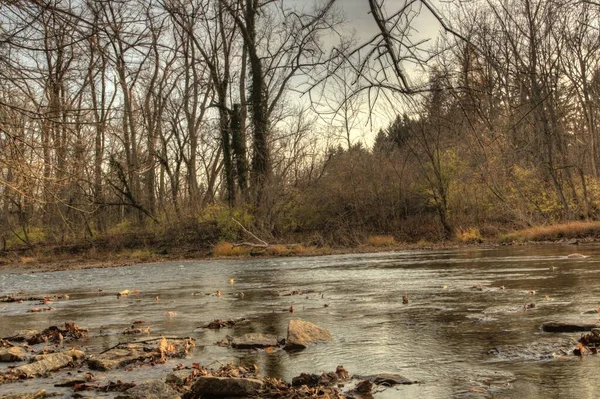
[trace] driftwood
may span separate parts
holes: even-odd
[[[234,218],[232,218],[233,221],[240,226],[243,231],[250,236],[259,242],[258,244],[250,242],[242,242],[234,243],[232,247],[246,246],[254,248],[261,248],[265,249],[269,247],[269,244],[265,241],[259,238],[254,234],[248,230],[238,221]]]

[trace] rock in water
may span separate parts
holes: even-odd
[[[395,374],[381,373],[382,374],[373,375],[359,378],[370,381],[377,385],[391,386],[400,385],[407,385],[419,383],[416,381],[410,380],[407,378],[400,375]]]
[[[257,333],[249,333],[240,337],[236,337],[233,339],[231,344],[233,348],[242,349],[265,348],[270,347],[274,347],[278,345],[278,341],[276,336]]]
[[[125,391],[125,393],[116,397],[116,399],[181,399],[181,396],[177,392],[164,382],[159,380],[149,380]]]
[[[258,379],[226,377],[222,377],[202,376],[193,385],[191,390],[193,394],[192,398],[217,397],[244,397],[257,395],[263,386],[263,382]]]
[[[36,356],[36,361],[32,363],[20,366],[9,371],[21,377],[30,378],[37,376],[43,375],[49,372],[58,370],[71,365],[74,361],[82,359],[86,355],[82,352],[74,349],[62,352]]]
[[[597,324],[571,323],[553,322],[546,322],[542,324],[541,329],[545,332],[566,333],[577,332],[590,331],[600,326]]]
[[[308,345],[320,342],[328,342],[332,340],[332,337],[329,331],[323,328],[309,322],[298,320],[290,320],[288,324],[288,329],[285,349],[290,350],[305,349]]]
[[[13,362],[22,361],[27,358],[27,352],[24,348],[20,347],[12,347],[8,348],[0,348],[0,362]]]

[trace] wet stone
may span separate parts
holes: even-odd
[[[276,336],[272,335],[257,333],[249,333],[240,337],[236,337],[232,339],[231,345],[233,348],[242,349],[265,348],[270,347],[274,347],[278,345],[278,341]]]
[[[116,397],[116,399],[181,399],[181,396],[166,383],[159,380],[149,380],[127,390],[122,394]]]
[[[17,342],[29,341],[39,334],[39,330],[19,330],[14,332],[9,336],[3,338],[3,339],[8,341]]]
[[[0,348],[0,362],[15,362],[22,361],[27,359],[27,352],[24,348],[20,347],[12,347],[8,348]]]
[[[196,381],[192,387],[192,394],[191,398],[218,397],[243,397],[255,395],[263,388],[263,382],[259,380],[250,378],[219,377],[203,376]]]
[[[288,329],[285,349],[290,350],[305,349],[308,345],[321,342],[328,342],[332,340],[332,337],[329,331],[323,328],[309,322],[298,320],[290,320],[288,324]]]
[[[400,375],[395,374],[383,373],[372,375],[373,376],[360,377],[361,379],[369,381],[377,385],[393,386],[398,385],[407,385],[419,383],[416,381],[410,380],[407,378]]]
[[[36,361],[32,363],[20,366],[10,371],[11,373],[21,377],[30,378],[38,376],[42,376],[49,372],[58,370],[72,364],[76,361],[81,359],[86,355],[82,352],[74,349],[68,351],[44,355],[35,356]]]

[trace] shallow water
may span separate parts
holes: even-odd
[[[68,293],[71,299],[50,303],[55,310],[44,313],[25,313],[34,303],[0,303],[0,338],[22,328],[40,329],[70,321],[90,328],[90,340],[80,344],[90,352],[98,352],[122,341],[139,338],[119,334],[135,320],[143,319],[151,328],[151,335],[194,337],[198,346],[189,358],[174,360],[162,367],[110,373],[109,377],[125,381],[164,376],[177,363],[217,364],[232,361],[258,365],[261,374],[290,379],[302,372],[321,373],[342,365],[351,373],[365,375],[383,372],[397,373],[422,384],[390,388],[375,396],[381,398],[411,397],[442,398],[455,397],[540,398],[594,398],[600,396],[600,387],[594,376],[600,365],[599,356],[562,356],[561,348],[570,353],[579,334],[552,334],[540,332],[540,323],[551,320],[595,322],[600,315],[582,313],[600,306],[600,245],[546,245],[423,252],[417,251],[294,258],[174,262],[117,268],[26,274],[11,270],[0,270],[0,296],[25,291],[27,296]],[[272,333],[284,337],[289,319],[307,320],[330,330],[335,339],[332,343],[313,346],[301,352],[236,350],[213,345],[227,335],[235,336],[250,332]],[[39,379],[25,383],[0,385],[0,394],[42,387],[70,398],[71,390],[53,387],[50,379]],[[197,328],[215,319],[243,318],[250,319],[233,328],[216,331]],[[306,295],[280,296],[280,291],[307,290],[315,291]],[[126,289],[140,292],[117,300],[116,293]],[[576,251],[591,257],[583,259],[569,259],[565,256]],[[410,295],[410,304],[402,305],[402,295]],[[535,303],[535,308],[525,311],[523,305]]]

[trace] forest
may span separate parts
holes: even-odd
[[[346,14],[343,0],[306,2],[275,0],[11,0],[0,2],[0,250],[51,245],[149,246],[161,241],[209,248],[221,241],[237,242],[257,238],[262,242],[300,243],[304,245],[355,247],[375,236],[390,236],[400,243],[501,240],[514,230],[557,224],[593,222],[600,214],[600,63],[600,4],[593,1],[552,0],[482,0],[437,3],[430,0],[363,0],[374,30],[365,36]],[[434,34],[427,39],[414,27],[424,15],[435,21]],[[374,141],[360,132],[375,128]],[[374,128],[383,115],[390,120]]]

